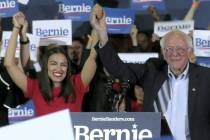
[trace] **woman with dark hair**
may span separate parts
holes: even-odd
[[[65,58],[68,58],[68,56],[65,49],[62,47],[55,45],[50,45],[47,47],[51,48],[42,55],[42,59],[40,59],[40,65],[42,69],[39,73],[38,71],[37,77],[39,80],[39,86],[41,89],[42,96],[43,96],[46,101],[50,101],[53,98],[51,93],[51,89],[52,89],[54,85],[53,81],[54,77],[49,71],[55,67],[53,66],[57,63],[53,61],[54,57],[58,58],[58,55],[56,54],[61,54],[65,56]],[[71,81],[71,73],[70,69],[72,68],[67,68],[66,71],[66,75],[62,81],[61,82],[62,88],[61,95],[59,96],[63,96],[65,100],[65,102],[68,102],[68,98],[72,93],[72,97],[76,96],[74,94],[74,92],[73,85]],[[63,67],[70,66],[70,61],[71,60],[67,59],[67,62],[63,64],[62,63]],[[59,75],[58,71],[56,74],[56,72],[53,74],[57,75],[55,74]],[[54,81],[56,81],[55,79]]]
[[[26,76],[26,74],[18,68],[14,61],[15,55],[15,51],[17,44],[16,42],[18,34],[21,28],[25,21],[25,16],[20,12],[15,14],[13,18],[13,23],[14,25],[11,37],[10,37],[8,49],[7,48],[4,64],[9,74],[14,82],[21,88],[24,93],[24,96],[30,98],[33,102],[35,106],[36,112],[38,116],[64,109],[69,109],[74,112],[81,111],[81,106],[84,94],[88,91],[89,87],[88,86],[92,79],[95,73],[96,69],[96,65],[95,61],[96,57],[96,53],[94,49],[92,49],[90,54],[81,72],[76,75],[72,75],[70,71],[71,70],[70,65],[69,58],[66,50],[64,47],[53,45],[48,46],[49,49],[43,54],[41,60],[40,58],[40,62],[41,70],[37,74],[37,79],[32,79]]]

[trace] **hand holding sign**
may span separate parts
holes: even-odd
[[[137,25],[132,25],[132,27],[130,33],[131,38],[135,38],[134,37],[136,38],[138,31],[137,27],[135,26]]]
[[[95,14],[97,18],[98,19],[102,19],[103,17],[103,8],[98,4],[97,4],[93,7],[92,14]]]
[[[151,16],[157,21],[160,21],[160,16],[158,14],[157,9],[153,6],[152,5],[148,7],[148,11]]]
[[[137,46],[138,45],[137,40],[138,29],[137,29],[136,25],[132,25],[130,33],[131,41],[132,39],[132,44],[133,46]]]
[[[192,6],[191,7],[195,9],[197,9],[199,5],[200,1],[201,0],[193,0]]]
[[[152,15],[158,14],[157,13],[157,12],[156,8],[152,5],[151,4],[148,8],[148,12]]]

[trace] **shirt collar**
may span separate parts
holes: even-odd
[[[168,65],[168,77],[171,78],[180,79],[184,79],[188,78],[189,67],[189,63],[188,63],[185,69],[182,73],[177,76],[175,76],[169,67]]]

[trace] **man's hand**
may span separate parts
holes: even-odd
[[[100,42],[103,47],[107,42],[108,40],[107,30],[105,16],[105,14],[101,6],[99,5],[95,5],[93,8],[90,21],[91,24],[93,29],[98,33]],[[95,12],[100,11],[102,11],[100,12],[99,13],[99,14]],[[103,15],[101,19],[101,12],[103,13],[102,16]]]
[[[16,13],[13,17],[13,21],[14,27],[16,27],[21,28],[25,22],[25,17],[23,13],[21,12]]]

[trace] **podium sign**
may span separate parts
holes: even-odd
[[[102,112],[83,112],[79,113],[73,112],[74,113],[71,113],[72,124],[73,122],[75,140],[93,140],[97,139],[110,140],[138,140],[154,138],[159,138],[160,136],[160,118],[161,118],[159,113],[153,113],[145,112],[147,113],[137,112]]]
[[[69,109],[57,112],[18,123],[13,124],[5,127],[0,128],[0,135],[2,140],[143,140],[160,138],[160,128],[161,118],[159,113],[139,112],[77,112],[79,113],[73,112],[69,113]]]

